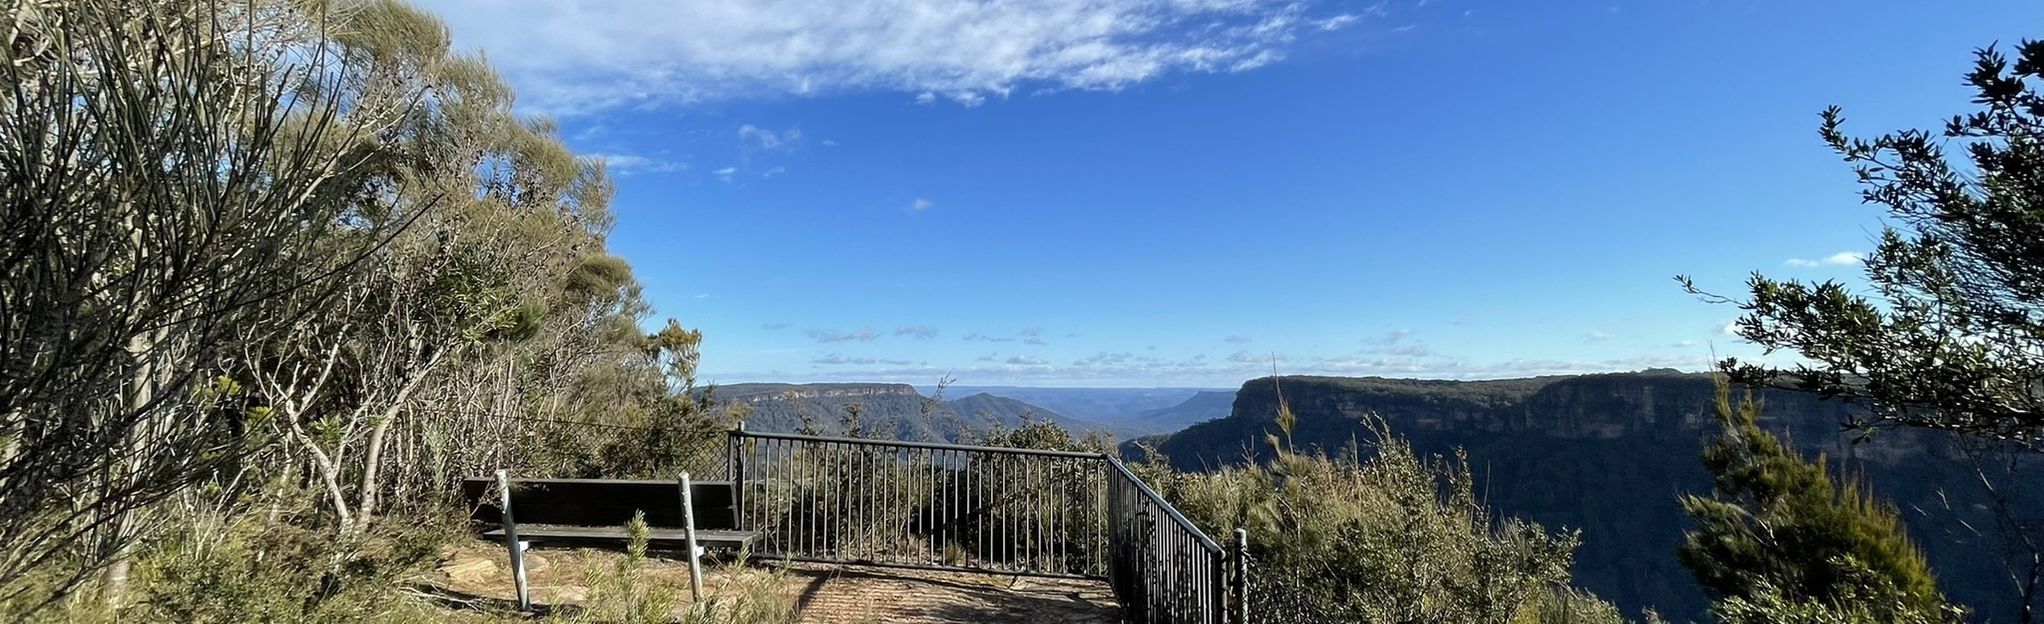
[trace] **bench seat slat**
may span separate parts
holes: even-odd
[[[581,526],[519,523],[518,528],[519,537],[530,539],[549,539],[628,540],[630,535],[624,527]],[[759,533],[750,531],[698,530],[695,535],[699,545],[715,548],[740,548],[757,540]],[[686,531],[679,529],[651,528],[648,535],[649,542],[659,542],[686,543]],[[504,532],[501,528],[484,532],[486,537],[503,538]]]

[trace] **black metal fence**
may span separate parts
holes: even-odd
[[[1105,457],[1109,469],[1108,496],[1112,530],[1109,580],[1132,621],[1205,624],[1223,624],[1229,601],[1228,553],[1115,458]]]
[[[776,556],[869,564],[946,568],[1060,576],[1098,577],[1105,574],[1107,530],[1099,454],[761,433],[733,432],[729,440],[733,474],[741,476],[741,526],[761,533],[761,550]]]
[[[772,558],[1106,579],[1112,585],[1130,621],[1178,624],[1222,624],[1232,599],[1229,554],[1118,461],[1105,454],[731,431],[727,440],[728,472],[739,486],[740,526],[761,533],[759,554]]]

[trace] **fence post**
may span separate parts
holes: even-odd
[[[741,420],[732,432],[727,432],[727,451],[731,472],[730,479],[733,483],[734,505],[736,509],[735,528],[742,530],[748,530],[747,509],[745,503],[747,484],[745,480],[745,423]]]
[[[1233,556],[1234,562],[1233,597],[1235,601],[1232,620],[1233,624],[1248,624],[1249,594],[1248,537],[1246,529],[1238,527],[1234,532]]]
[[[522,611],[530,611],[531,607],[528,590],[526,569],[522,554],[524,548],[517,535],[517,527],[513,514],[511,492],[507,470],[500,469],[495,472],[500,490],[500,506],[505,539],[513,574],[518,608]]]

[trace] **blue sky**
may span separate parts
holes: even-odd
[[[1736,311],[1695,301],[1670,280],[1680,272],[1728,294],[1754,269],[1779,277],[1853,279],[1882,213],[1859,203],[1850,172],[1816,140],[1817,111],[1839,103],[1857,134],[1932,125],[1967,105],[1960,79],[1975,46],[2040,34],[2044,5],[2026,2],[1856,2],[1278,2],[1195,0],[516,2],[429,0],[464,49],[481,49],[518,89],[522,110],[555,117],[573,148],[609,160],[617,185],[612,250],[633,262],[659,315],[704,330],[704,381],[931,381],[948,374],[964,385],[1233,386],[1276,367],[1284,373],[1479,378],[1706,365],[1712,354],[1753,355],[1721,329]]]

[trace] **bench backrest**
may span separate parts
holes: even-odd
[[[511,479],[512,503],[515,518],[519,524],[551,524],[581,526],[621,526],[629,522],[636,512],[643,511],[646,524],[658,528],[681,528],[684,522],[678,481],[656,480],[568,479]],[[735,489],[730,481],[695,481],[691,484],[696,528],[700,530],[732,530],[738,528]],[[482,523],[501,524],[502,516],[494,478],[468,478],[463,483],[464,497],[472,503],[471,519]]]

